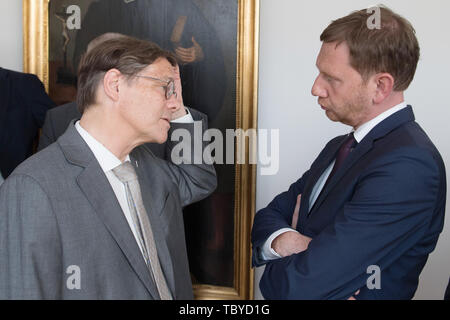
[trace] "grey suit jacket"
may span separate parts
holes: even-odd
[[[52,145],[28,159],[18,167],[0,188],[0,299],[155,299],[158,295],[140,251],[110,184],[90,149],[78,133],[72,123],[64,134]],[[144,202],[150,219],[163,271],[174,299],[189,299],[193,297],[186,250],[182,212],[182,207],[205,197],[215,189],[217,183],[213,166],[183,164],[178,166],[157,157],[144,145],[137,148],[129,155],[138,175]],[[70,285],[76,275],[73,270],[78,270],[80,289]],[[185,128],[193,132],[193,124],[185,124]]]

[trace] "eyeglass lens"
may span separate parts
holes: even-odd
[[[168,84],[166,88],[166,99],[170,99],[171,96],[175,94],[175,98],[176,96],[174,81],[172,79]]]

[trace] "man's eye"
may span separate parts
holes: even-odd
[[[334,80],[331,76],[330,76],[326,74],[322,73],[323,80],[324,79],[326,80],[324,81],[331,82]]]

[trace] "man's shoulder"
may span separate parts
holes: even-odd
[[[410,121],[396,128],[387,134],[372,141],[372,145],[365,156],[365,166],[370,172],[374,170],[385,170],[390,172],[394,175],[404,174],[404,170],[399,170],[399,168],[410,168],[410,172],[408,176],[419,174],[434,178],[445,178],[445,166],[439,151],[425,132],[416,121]]]
[[[384,137],[385,143],[383,147],[387,150],[391,150],[392,148],[405,150],[403,151],[409,150],[413,152],[426,153],[440,158],[440,154],[437,148],[433,142],[425,131],[416,121],[411,121],[398,128],[394,130]]]
[[[81,116],[80,112],[78,110],[76,102],[71,102],[66,104],[58,106],[48,111],[48,115],[55,118],[68,117],[73,115],[80,116]]]
[[[60,147],[57,143],[53,143],[53,144],[41,151],[33,155],[20,164],[13,172],[10,177],[19,176],[27,176],[34,179],[38,181],[47,179],[50,177],[55,179],[60,175],[55,172],[59,170],[64,171],[63,167],[67,162],[64,156]]]
[[[22,85],[22,84],[27,83],[35,82],[36,83],[42,84],[42,83],[37,76],[33,74],[20,72],[12,70],[4,69],[3,70],[4,74],[5,72],[6,77],[11,79],[14,83]]]

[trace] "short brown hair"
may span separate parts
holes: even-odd
[[[377,73],[384,72],[391,74],[395,80],[394,91],[403,91],[408,88],[414,77],[420,55],[420,47],[414,29],[409,21],[394,12],[388,8],[383,6],[379,6],[381,17],[380,29],[369,29],[368,22],[373,13],[366,9],[354,12],[347,16],[334,21],[325,29],[320,38],[321,41],[327,43],[337,42],[339,46],[343,41],[348,45],[350,52],[350,62],[353,68],[359,72],[365,81],[372,75]]]
[[[176,64],[176,59],[171,53],[162,49],[152,42],[141,40],[127,36],[123,36],[107,40],[89,50],[81,59],[78,71],[77,103],[81,115],[88,107],[96,102],[96,91],[106,72],[114,68],[118,70],[123,74],[127,75],[130,79],[159,58],[166,58],[174,67]]]

